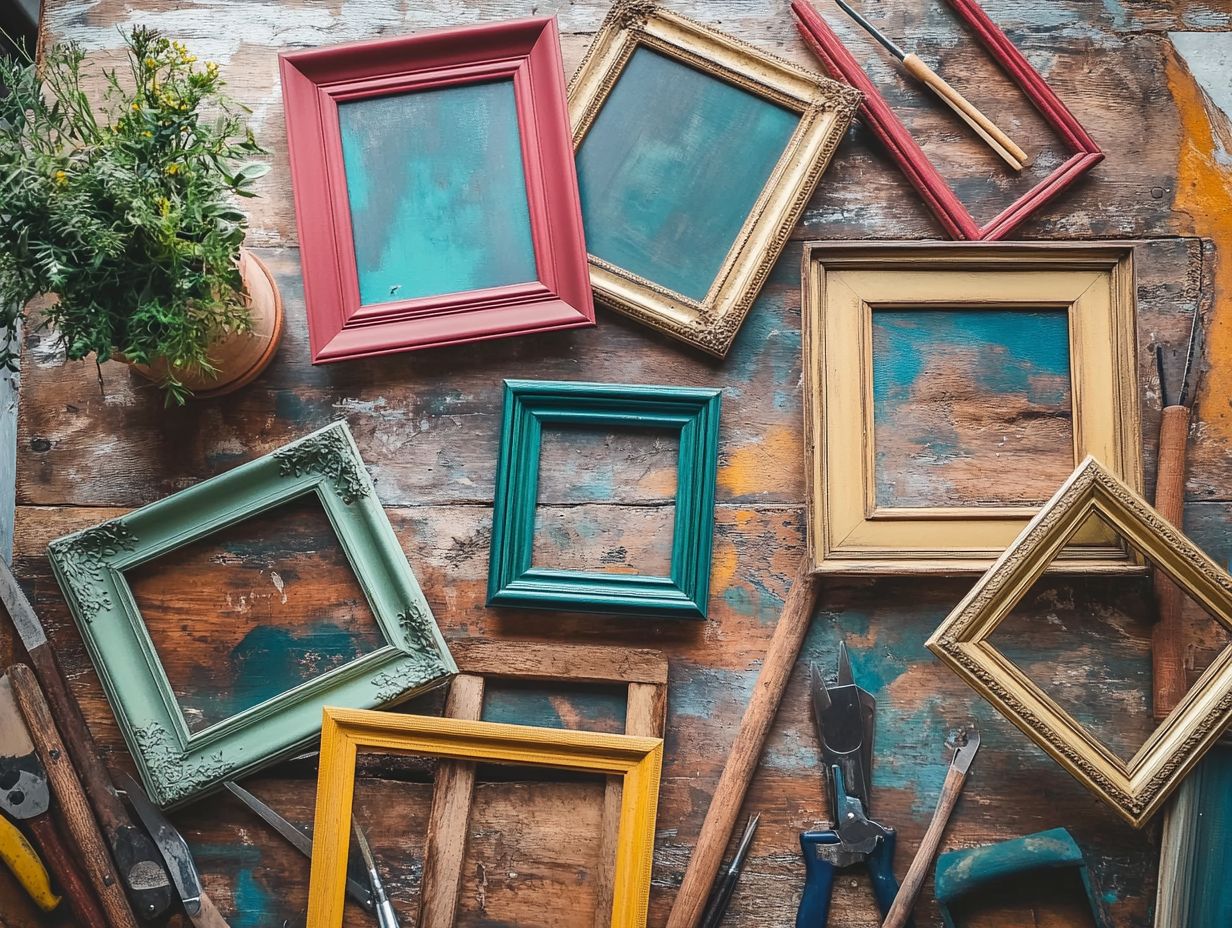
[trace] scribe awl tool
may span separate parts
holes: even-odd
[[[834,0],[838,5],[882,46],[901,61],[906,71],[930,89],[965,122],[1015,171],[1021,170],[1030,160],[1026,153],[1020,148],[997,126],[914,53],[909,53],[899,46],[844,0]]]
[[[733,857],[718,878],[700,924],[700,928],[717,928],[724,917],[741,874],[748,851],[759,822],[760,813],[751,815]]]
[[[379,928],[400,928],[399,922],[376,866],[372,852],[366,837],[357,821],[352,820],[353,828],[367,871],[376,905],[376,911]]]
[[[313,839],[294,825],[261,800],[233,781],[226,781],[223,786],[307,858],[312,859]],[[375,913],[376,909],[371,891],[349,875],[346,882],[346,893],[369,913]]]

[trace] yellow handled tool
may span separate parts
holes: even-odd
[[[61,898],[52,891],[49,874],[34,849],[19,830],[5,817],[0,814],[0,857],[13,873],[18,881],[37,906],[44,911],[50,912],[58,906]]]

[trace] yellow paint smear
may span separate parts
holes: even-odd
[[[1174,200],[1175,209],[1192,217],[1194,234],[1214,240],[1218,253],[1232,247],[1232,170],[1218,162],[1214,119],[1222,121],[1221,135],[1228,137],[1227,119],[1222,113],[1211,113],[1205,103],[1203,91],[1173,51],[1166,60],[1167,79],[1180,117],[1182,137],[1178,163],[1177,191]],[[1213,310],[1205,333],[1207,370],[1201,381],[1198,398],[1203,422],[1220,438],[1232,442],[1232,411],[1227,400],[1232,394],[1232,365],[1226,361],[1232,357],[1232,317],[1225,304],[1232,292],[1232,260],[1217,256],[1214,272],[1214,295]]]
[[[779,425],[769,427],[760,441],[735,450],[730,454],[727,466],[720,468],[717,477],[718,486],[735,497],[761,492],[795,480],[803,459],[802,439],[799,430]]]

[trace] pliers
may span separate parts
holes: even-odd
[[[801,833],[800,842],[805,864],[806,881],[796,918],[796,928],[822,928],[827,923],[835,872],[861,863],[868,870],[878,910],[884,920],[898,893],[899,885],[893,870],[896,831],[869,818],[876,702],[872,695],[854,683],[845,644],[840,644],[836,685],[827,686],[815,665],[811,671],[810,689],[824,768],[829,807],[836,823],[823,822],[818,830]]]

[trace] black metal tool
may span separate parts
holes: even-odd
[[[376,911],[379,928],[401,928],[396,914],[385,890],[383,882],[376,867],[374,857],[366,837],[357,821],[352,820],[352,825],[368,874],[376,904]]]
[[[760,813],[750,816],[741,839],[733,856],[727,867],[721,873],[716,882],[709,901],[701,919],[700,928],[717,928],[725,915],[735,888],[739,880],[749,848],[759,822]]]
[[[811,671],[811,693],[825,771],[826,787],[834,823],[825,822],[820,829],[801,834],[800,839],[806,870],[806,881],[796,919],[796,928],[821,928],[827,923],[835,871],[859,864],[868,869],[877,906],[883,918],[888,914],[900,887],[892,869],[896,831],[869,818],[876,703],[872,695],[854,683],[846,647],[840,643],[836,685],[827,687],[817,667]]]
[[[311,837],[284,818],[267,804],[262,801],[233,781],[226,781],[223,786],[307,858],[312,858],[313,841]],[[353,877],[348,876],[346,884],[347,894],[367,911],[375,915],[376,909],[371,891]]]
[[[124,792],[135,813],[149,834],[165,863],[184,910],[195,928],[230,928],[203,888],[198,871],[187,842],[179,832],[151,802],[143,789],[126,772],[116,775],[116,782]]]

